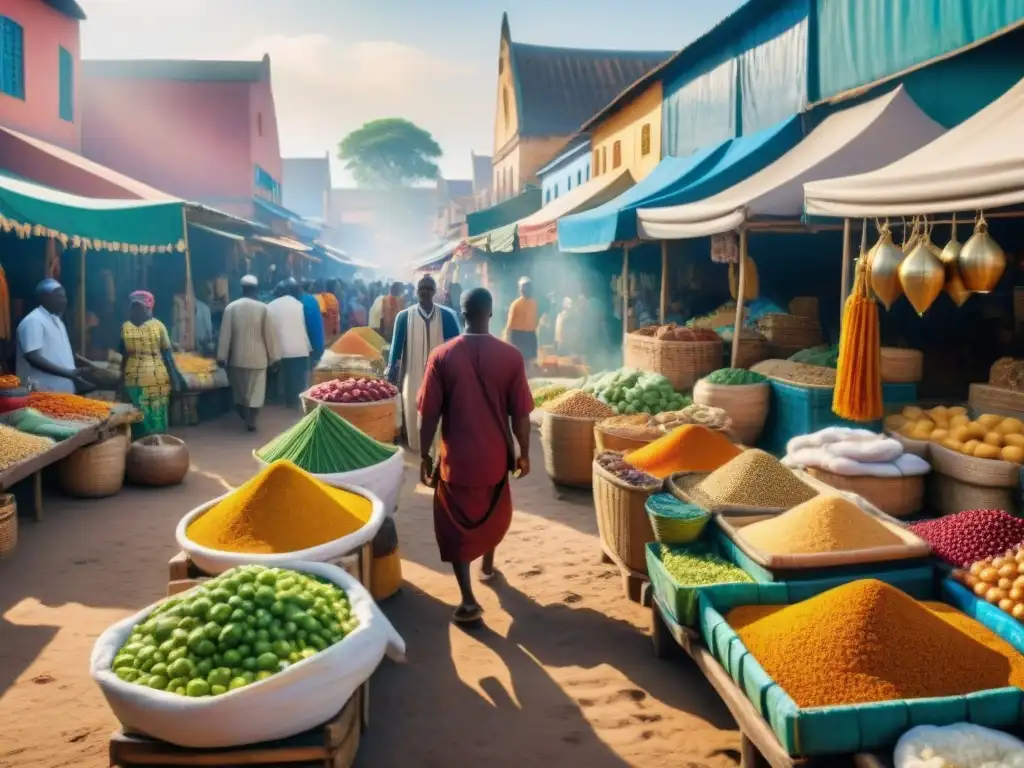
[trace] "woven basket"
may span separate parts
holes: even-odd
[[[646,502],[649,496],[661,490],[661,486],[657,485],[646,488],[638,488],[624,483],[594,461],[592,465],[594,504],[600,537],[604,548],[618,565],[638,574],[647,575],[646,555],[645,546],[653,537],[653,530],[646,509]]]
[[[174,485],[183,481],[190,468],[190,457],[187,445],[180,439],[167,435],[152,435],[133,442],[129,448],[126,460],[126,479],[130,484],[160,487]]]
[[[748,368],[770,358],[770,348],[766,339],[741,338],[738,346],[736,368]],[[725,342],[724,353],[728,359],[731,354],[731,342]]]
[[[678,392],[690,389],[698,379],[722,367],[723,343],[720,339],[713,341],[683,342],[652,339],[653,349],[651,365],[646,370],[666,376]]]
[[[624,361],[624,367],[647,371],[651,370],[653,363],[654,338],[650,336],[646,336],[635,333],[630,333],[625,336],[623,357]]]
[[[973,383],[969,388],[968,406],[973,414],[979,415],[988,413],[1024,419],[1024,392],[1020,392],[1007,388],[980,383]]]
[[[599,423],[595,423],[594,427],[595,455],[607,451],[613,451],[625,453],[642,448],[658,437],[640,438],[632,438],[606,431]]]
[[[1016,489],[977,486],[933,471],[928,477],[926,484],[926,502],[928,507],[941,515],[953,514],[963,511],[982,509],[999,509],[1015,515],[1019,513]]]
[[[399,408],[400,396],[385,400],[367,403],[333,403],[317,400],[309,396],[308,391],[301,396],[304,413],[309,413],[319,406],[323,405],[369,436],[381,442],[390,443],[394,440],[397,430],[396,414]]]
[[[656,540],[661,543],[668,545],[676,545],[692,543],[700,537],[711,518],[710,514],[705,512],[701,516],[685,519],[664,515],[651,508],[650,501],[653,495],[644,503]],[[676,501],[682,506],[682,502]]]
[[[541,439],[546,471],[553,482],[562,485],[585,488],[592,486],[592,466],[595,453],[595,437],[594,426],[597,419],[563,416],[544,411],[541,429]]]
[[[805,470],[813,477],[838,490],[857,494],[882,511],[894,517],[906,517],[918,512],[924,507],[925,475],[898,477],[843,476],[815,468],[809,468]]]
[[[125,481],[126,457],[130,441],[126,431],[122,430],[113,436],[79,449],[58,463],[56,467],[58,482],[62,490],[69,495],[82,498],[102,498],[112,496],[121,490]]]
[[[773,349],[783,349],[795,348],[791,355],[800,350],[822,344],[822,331],[820,323],[816,318],[810,318],[797,315],[778,313],[768,313],[760,317],[757,322],[757,328],[765,337]]]
[[[796,297],[791,300],[788,308],[791,315],[818,321],[820,317],[819,302],[819,298],[812,296],[805,296],[801,297]]]
[[[710,383],[702,379],[695,384],[693,391],[693,399],[695,403],[724,409],[732,421],[731,431],[739,442],[745,445],[755,445],[763,429],[768,416],[771,392],[771,388],[767,382],[744,385],[721,385]]]
[[[1020,481],[1020,466],[1010,462],[994,459],[985,459],[964,455],[933,443],[930,448],[932,466],[934,471],[972,485],[999,488],[1018,488]]]
[[[885,435],[898,441],[903,447],[905,452],[918,456],[927,460],[930,453],[930,441],[918,440],[906,437],[897,432],[886,430]]]
[[[18,536],[17,504],[15,498],[12,494],[3,494],[0,498],[0,560],[13,556],[16,549]]]
[[[703,328],[712,330],[723,327],[733,325],[736,318],[736,310],[734,306],[733,307],[722,309],[708,316],[694,320],[686,325],[695,328]],[[742,318],[744,324],[749,316],[749,308],[744,306]]]
[[[919,350],[888,347],[881,347],[881,354],[880,371],[883,383],[915,383],[921,381],[923,373],[923,353]]]

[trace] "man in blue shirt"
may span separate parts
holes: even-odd
[[[306,329],[312,351],[310,355],[310,368],[314,369],[324,352],[324,333],[323,322],[318,301],[308,291],[312,284],[307,281],[301,285],[300,298],[303,306]]]

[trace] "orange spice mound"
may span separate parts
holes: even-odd
[[[716,470],[743,452],[720,432],[702,425],[686,424],[641,448],[629,453],[625,458],[627,463],[659,479],[663,479],[676,472],[710,472]]]
[[[353,330],[349,330],[338,339],[331,345],[330,350],[335,353],[340,354],[356,355],[371,360],[376,360],[380,358],[380,351],[367,341],[358,333]]]
[[[11,374],[0,375],[0,389],[13,389],[21,386],[21,382],[19,377]]]
[[[110,416],[110,406],[105,403],[76,395],[66,393],[44,392],[33,392],[28,395],[27,406],[36,409],[45,415],[58,420],[77,420],[90,419],[105,420]]]

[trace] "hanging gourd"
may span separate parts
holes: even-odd
[[[869,254],[870,268],[870,287],[887,310],[891,308],[892,304],[898,299],[902,292],[898,274],[899,267],[904,258],[903,252],[893,242],[891,231],[887,223],[880,229],[880,238]]]
[[[966,288],[972,292],[985,293],[992,291],[996,286],[1004,273],[1006,265],[1006,256],[1003,250],[989,233],[987,224],[983,212],[978,215],[973,234],[961,248],[958,263],[960,275]]]
[[[939,259],[943,264],[945,272],[945,279],[944,290],[958,307],[962,307],[971,294],[966,288],[960,275],[958,263],[962,247],[957,238],[956,219],[955,213],[952,220],[951,238],[939,255]]]
[[[932,245],[927,231],[921,230],[914,237],[914,247],[899,266],[899,279],[904,293],[919,315],[923,315],[941,293],[945,283],[945,270],[940,260],[932,249]]]
[[[751,257],[747,256],[744,260],[744,280],[745,284],[744,293],[744,301],[753,301],[757,299],[759,295],[759,280],[757,268]],[[739,264],[730,263],[728,270],[730,293],[733,300],[738,300]]]
[[[839,417],[853,421],[869,422],[883,417],[882,386],[880,367],[880,338],[878,306],[871,296],[868,283],[870,274],[870,256],[866,251],[866,225],[862,231],[861,252],[857,264],[853,289],[845,304],[842,316],[836,379],[832,409]]]

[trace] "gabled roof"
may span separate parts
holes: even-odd
[[[254,61],[146,59],[130,60],[83,60],[82,65],[86,76],[96,78],[173,80],[199,82],[259,82],[269,77],[269,56],[265,55],[262,60]]]
[[[76,0],[43,0],[44,3],[59,12],[71,18],[79,20],[86,20],[86,15]]]
[[[595,50],[541,46],[513,42],[510,35],[507,14],[502,22],[502,36],[509,43],[511,63],[515,83],[520,136],[556,136],[573,134],[626,88],[666,61],[674,52]]]
[[[591,138],[589,134],[578,134],[568,141],[551,161],[536,171],[537,177],[543,177],[548,173],[558,169],[569,161],[590,150]]]

